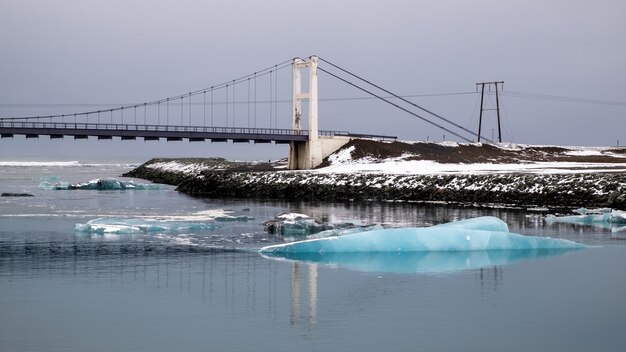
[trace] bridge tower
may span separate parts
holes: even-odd
[[[302,131],[302,100],[308,100],[308,141],[303,143],[301,142],[290,142],[289,169],[310,169],[318,165],[322,162],[322,152],[318,134],[318,107],[317,76],[318,56],[312,56],[306,59],[296,58],[293,59],[293,68],[292,129],[296,131]],[[308,92],[302,92],[302,69],[308,68],[309,74],[309,85]]]
[[[288,165],[290,169],[311,169],[316,167],[322,163],[323,159],[350,141],[350,137],[346,136],[319,136],[318,131],[318,83],[317,79],[318,65],[319,60],[317,56],[311,56],[307,59],[293,58],[293,90],[292,129],[296,131],[302,131],[302,100],[308,100],[308,141],[304,142],[291,142]],[[309,83],[308,92],[302,92],[302,69],[308,69],[309,73]]]

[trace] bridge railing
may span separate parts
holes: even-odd
[[[64,130],[80,130],[84,131],[97,130],[120,131],[157,132],[173,132],[234,134],[267,135],[297,135],[308,136],[309,130],[301,130],[269,128],[236,127],[192,126],[162,125],[119,124],[113,123],[91,123],[69,122],[50,122],[38,121],[34,122],[28,121],[0,120],[0,127],[5,128],[32,129],[44,129],[57,130],[61,132]],[[345,131],[339,131],[319,130],[319,136],[357,136]]]

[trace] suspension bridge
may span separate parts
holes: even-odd
[[[329,61],[315,56],[304,59],[296,58],[217,85],[167,98],[136,104],[128,104],[110,108],[50,115],[7,117],[0,118],[0,138],[11,138],[15,135],[23,135],[27,138],[37,138],[42,135],[55,139],[70,137],[77,139],[95,138],[105,140],[117,137],[123,140],[134,140],[140,138],[147,141],[156,140],[201,142],[270,143],[290,145],[289,164],[290,169],[310,169],[320,164],[324,158],[354,138],[396,140],[395,136],[318,129],[318,72],[323,73],[465,141],[471,142],[478,134],[434,112],[424,108]],[[292,90],[290,128],[279,128],[278,119],[279,72],[291,68],[291,86]],[[308,119],[303,122],[303,102],[307,111]],[[308,87],[303,87],[303,78],[308,81]]]

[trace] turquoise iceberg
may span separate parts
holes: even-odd
[[[259,252],[267,258],[337,266],[359,271],[391,273],[441,273],[498,266],[525,260],[560,255],[581,249],[587,246],[572,241],[546,237],[526,236],[509,232],[507,224],[496,217],[480,217],[423,228],[380,229],[334,237],[328,237],[264,247]]]
[[[265,247],[260,250],[262,254],[319,253],[372,253],[435,252],[509,250],[535,250],[584,248],[584,245],[568,240],[545,237],[526,236],[509,232],[508,227],[504,222],[494,217],[481,217],[423,228],[408,228],[386,229],[355,233],[342,236],[308,240]]]

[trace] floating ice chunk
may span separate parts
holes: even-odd
[[[463,223],[438,225],[426,228],[403,228],[378,230],[363,232],[337,237],[330,237],[319,239],[314,239],[265,247],[261,249],[261,253],[283,254],[288,253],[356,253],[457,251],[494,250],[521,250],[544,249],[581,248],[585,246],[568,240],[545,237],[524,236],[501,230],[502,224],[490,218],[478,218],[467,222],[465,227]],[[492,225],[498,230],[489,230]]]
[[[617,224],[626,224],[626,212],[624,211],[613,210],[611,214],[611,222]]]
[[[312,218],[307,215],[298,213],[287,213],[285,214],[280,214],[273,219],[265,222],[265,227],[268,232],[272,234],[277,234],[283,236],[305,236],[327,230],[333,228],[329,226],[321,223]]]
[[[355,229],[349,232],[357,232],[361,229],[370,226],[359,221],[354,221],[339,223],[331,223],[319,221],[304,214],[296,213],[285,213],[277,216],[273,219],[265,222],[265,226],[268,233],[289,237],[301,237],[328,231],[336,231],[333,233],[328,233],[323,235],[334,236],[340,233],[340,230],[347,229]]]
[[[558,216],[548,215],[545,219],[548,224],[557,223],[583,224],[590,225],[600,225],[604,224],[608,226],[605,227],[612,227],[609,225],[615,225],[626,224],[626,212],[617,210],[601,209],[593,212],[589,211],[582,213],[580,209],[578,209],[574,212],[584,214],[582,215]]]
[[[304,219],[309,219],[311,218],[307,215],[298,213],[286,213],[276,216],[277,220],[278,219],[289,221],[294,221]]]
[[[71,183],[67,182],[58,182],[54,184],[50,183],[51,182],[44,181],[39,184],[39,188],[43,190],[49,190],[47,191],[56,190],[62,190],[69,189]]]
[[[124,234],[137,234],[146,233],[169,232],[196,232],[212,230],[215,226],[213,224],[201,223],[155,220],[133,219],[121,218],[100,218],[91,220],[84,224],[75,224],[75,231],[83,233],[96,233],[103,234],[107,233]]]
[[[74,184],[67,182],[58,182],[53,184],[46,181],[40,183],[38,188],[45,190],[162,190],[167,189],[166,185],[146,183],[136,183],[132,180],[126,182],[110,178],[112,179],[96,179],[83,183],[78,183]]]
[[[580,214],[582,215],[596,213],[611,213],[613,210],[610,208],[591,209],[587,209],[587,208],[582,207],[574,210],[572,211],[575,213]]]

